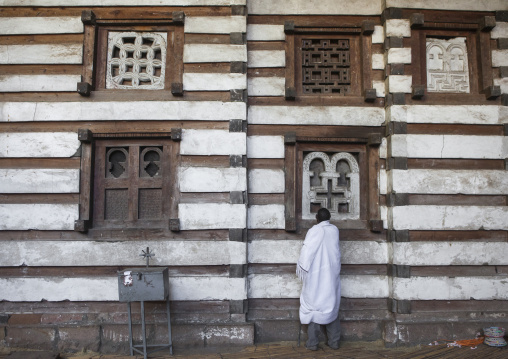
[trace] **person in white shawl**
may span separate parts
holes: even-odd
[[[317,223],[307,232],[297,265],[297,274],[303,282],[302,292],[300,298],[300,320],[302,324],[308,324],[308,338],[305,348],[316,351],[319,343],[320,325],[326,325],[328,340],[327,344],[334,349],[338,349],[340,337],[340,322],[338,317],[341,295],[340,272],[341,267],[339,243],[339,231],[337,227],[329,223],[330,213],[326,208],[320,208],[316,216]]]

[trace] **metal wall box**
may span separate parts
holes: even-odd
[[[169,296],[168,268],[132,268],[130,269],[126,269],[118,272],[119,301],[122,302],[145,301],[165,301]],[[130,277],[125,274],[130,272]]]

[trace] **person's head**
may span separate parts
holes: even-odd
[[[316,215],[316,219],[318,223],[329,220],[331,217],[331,215],[328,209],[324,208],[320,208],[317,213]]]

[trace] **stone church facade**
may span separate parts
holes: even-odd
[[[300,329],[298,315],[300,284],[294,272],[302,242],[318,208],[327,207],[341,234],[342,268],[341,316],[344,340],[382,340],[389,346],[424,343],[441,338],[469,338],[484,326],[505,326],[508,307],[508,4],[504,1],[318,0],[150,0],[146,1],[82,0],[0,0],[0,277],[0,342],[2,346],[116,352],[128,349],[127,307],[118,298],[117,271],[145,265],[140,253],[150,247],[152,267],[168,268],[174,348],[243,344],[298,339]],[[164,303],[146,302],[148,342],[158,342],[167,335]],[[133,305],[135,323],[139,321],[140,308]],[[139,324],[134,327],[134,338],[140,339]]]

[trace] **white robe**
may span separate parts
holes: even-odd
[[[308,324],[312,322],[319,324],[329,324],[337,318],[339,310],[341,296],[340,273],[341,265],[339,243],[339,229],[328,221],[324,221],[310,228],[306,236],[297,265],[297,273],[303,281],[303,286],[300,298],[300,320],[302,324]]]

